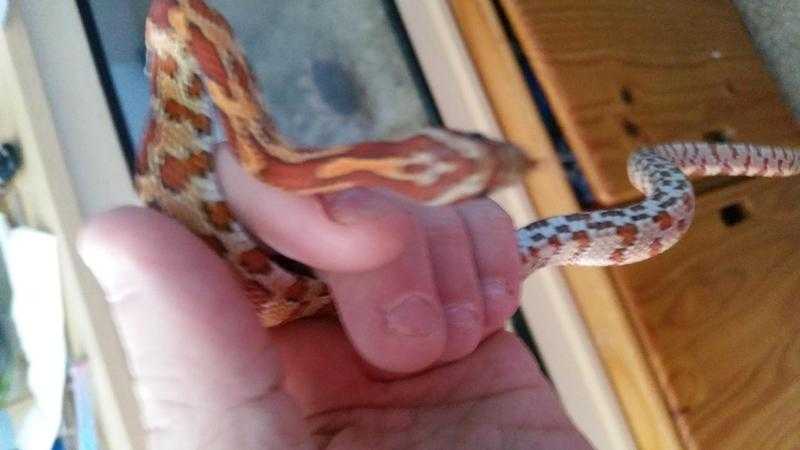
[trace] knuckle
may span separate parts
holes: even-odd
[[[423,220],[428,238],[436,241],[440,243],[445,243],[455,245],[461,244],[468,241],[467,234],[464,225],[456,211],[453,207],[443,207],[429,210],[424,216]]]
[[[470,224],[481,225],[480,229],[500,230],[513,228],[513,223],[509,215],[497,204],[493,201],[488,199],[479,199],[470,201],[458,206],[460,212],[465,219]]]

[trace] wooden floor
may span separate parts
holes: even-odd
[[[710,192],[699,198],[695,222],[690,232],[675,248],[661,256],[643,263],[612,269],[636,322],[653,365],[668,398],[671,412],[689,448],[716,449],[796,449],[800,447],[800,250],[800,209],[796,206],[800,197],[800,180],[757,180]]]
[[[684,448],[713,449],[800,449],[800,180],[700,180],[697,219],[685,239],[673,250],[649,262],[610,270],[617,292],[653,376]],[[626,178],[626,160],[631,151],[648,144],[676,140],[740,141],[800,146],[800,130],[752,44],[737,11],[728,0],[499,0],[514,32],[600,205],[617,205],[639,197]],[[628,375],[609,365],[608,369],[641,448],[665,448],[654,444],[653,420],[641,420],[633,396],[626,396]],[[620,353],[629,351],[630,342],[609,341],[608,331],[594,326],[602,312],[584,308],[587,321],[603,353],[618,344]],[[592,294],[572,286],[581,305],[590,304]]]

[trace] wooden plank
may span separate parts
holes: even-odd
[[[613,273],[638,324],[638,328],[663,387],[668,394],[670,409],[689,448],[709,449],[800,449],[800,317],[797,313],[800,296],[800,254],[796,245],[800,240],[800,208],[792,207],[800,196],[800,180],[760,180],[743,183],[703,195],[698,201],[695,223],[685,238],[671,251],[647,262],[613,269]],[[742,222],[730,227],[721,219],[722,210],[728,207],[728,219],[735,219],[738,206],[746,214]]]
[[[572,377],[583,377],[585,383],[590,383],[591,398],[575,399],[576,403],[591,400],[607,415],[604,425],[609,435],[592,439],[601,448],[629,448],[631,444],[617,418],[620,414],[614,401],[608,398],[607,376],[620,403],[639,448],[674,449],[682,446],[648,362],[607,271],[599,268],[564,268],[563,273],[580,311],[567,301],[552,307],[562,312],[555,316],[564,323],[562,334],[581,344],[572,346],[558,343],[576,356],[578,369]],[[537,164],[526,179],[530,195],[539,215],[548,216],[578,211],[579,207],[537,110],[507,37],[491,0],[449,0],[496,115],[507,138],[526,149]],[[532,324],[540,323],[531,313],[540,309],[536,303],[523,301],[523,309]],[[562,368],[564,354],[551,356],[549,363]],[[585,326],[593,341],[594,352],[585,348]],[[569,393],[565,393],[561,392],[570,408]],[[597,367],[596,356],[602,361],[602,368]]]
[[[639,146],[673,140],[721,138],[769,143],[797,142],[800,135],[790,111],[782,102],[778,88],[764,67],[734,6],[727,0],[500,0],[523,48],[541,83],[599,203],[609,205],[627,201],[639,196],[628,181],[625,171],[628,154]]]
[[[455,16],[461,25],[461,33],[477,66],[480,76],[507,140],[520,145],[537,166],[528,172],[526,179],[529,189],[533,194],[532,199],[536,208],[549,214],[564,214],[578,211],[579,207],[571,191],[566,175],[531,95],[528,90],[512,49],[491,1],[483,0],[473,1],[451,0],[450,4]]]

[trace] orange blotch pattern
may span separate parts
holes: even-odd
[[[617,234],[622,240],[622,245],[627,246],[631,246],[635,244],[637,238],[638,232],[638,228],[632,224],[627,224],[629,225],[624,225],[617,228]]]
[[[234,220],[233,216],[226,203],[221,201],[219,202],[208,202],[204,203],[204,208],[210,223],[216,229],[220,231],[230,232],[232,224]]]
[[[200,65],[204,76],[208,78],[220,86],[227,95],[230,95],[230,89],[228,83],[228,76],[216,47],[203,33],[196,25],[192,25],[189,30],[190,34],[188,45],[191,52],[196,58]]]
[[[659,225],[660,230],[666,230],[670,228],[673,224],[673,218],[667,211],[662,211],[652,219]]]
[[[164,101],[164,111],[169,119],[178,122],[189,122],[197,132],[203,135],[207,135],[211,133],[212,127],[211,119],[206,115],[197,113],[173,99],[168,99]]]
[[[239,263],[247,272],[258,274],[268,274],[272,269],[272,264],[268,255],[261,249],[256,248],[241,253],[239,256]]]
[[[163,162],[160,168],[160,178],[164,186],[168,189],[177,192],[184,190],[192,177],[205,175],[210,167],[210,160],[208,155],[204,153],[193,153],[191,157],[185,160],[178,159],[173,156],[168,154],[164,156]]]

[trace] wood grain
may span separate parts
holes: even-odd
[[[475,63],[496,116],[506,137],[526,150],[537,164],[529,173],[526,179],[530,195],[538,214],[543,217],[574,212],[580,209],[539,114],[507,36],[491,0],[450,0],[450,4],[470,53]],[[562,268],[564,275],[582,316],[591,336],[594,347],[609,378],[639,448],[673,449],[682,447],[660,389],[607,270],[600,268]],[[620,437],[608,448],[623,448],[624,438]]]
[[[673,250],[647,262],[611,269],[631,311],[654,367],[669,400],[670,410],[689,448],[716,449],[800,449],[800,284],[800,208],[796,207],[800,194],[800,179],[749,181],[703,195],[698,201],[695,223],[685,238]],[[728,226],[721,219],[722,208],[742,207],[747,217],[738,225]]]
[[[625,177],[626,161],[630,152],[643,145],[674,140],[718,139],[747,140],[768,144],[798,142],[800,137],[789,109],[782,103],[779,89],[764,67],[734,6],[727,0],[500,0],[521,44],[545,91],[567,138],[600,204],[609,205],[631,200],[639,195]]]
[[[496,11],[490,0],[451,0],[450,4],[455,17],[460,24],[461,34],[477,67],[483,85],[505,137],[524,149],[535,164],[527,174],[526,180],[534,205],[540,213],[551,215],[577,212],[580,208],[572,195],[566,175],[524,78]]]

